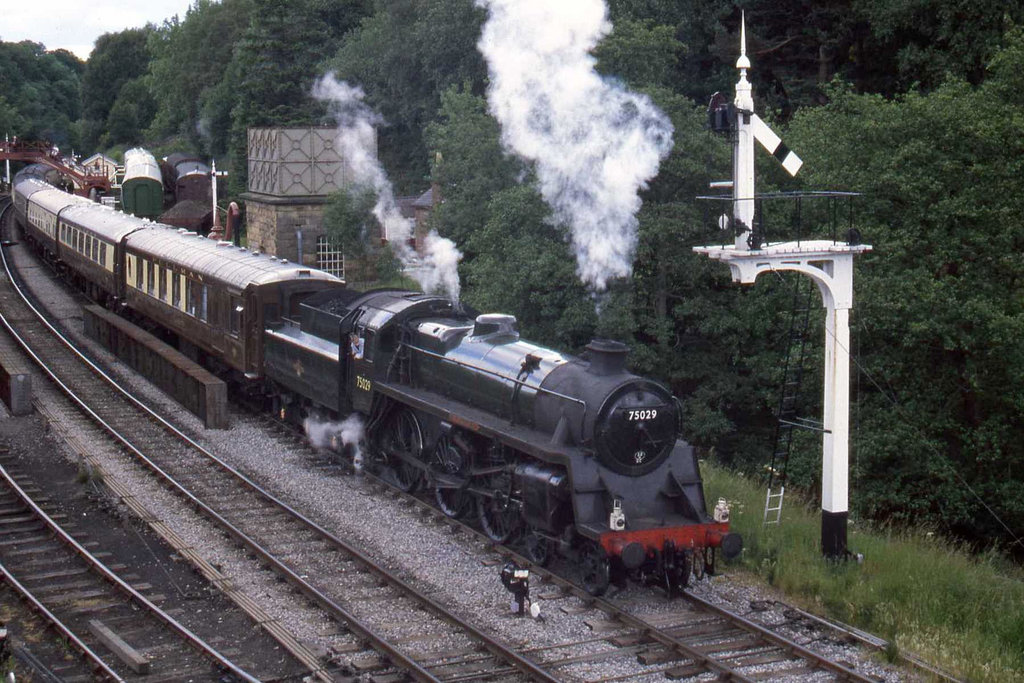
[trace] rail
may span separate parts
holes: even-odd
[[[480,539],[505,560],[512,560],[538,577],[543,584],[557,586],[566,593],[576,596],[590,608],[638,634],[643,638],[668,650],[676,652],[719,680],[746,683],[764,679],[762,674],[749,674],[727,663],[731,657],[719,657],[690,642],[687,636],[676,635],[648,622],[611,600],[590,595],[584,588],[519,554],[507,546],[495,545],[479,531],[464,520],[441,515],[442,521]],[[875,679],[807,648],[791,639],[774,632],[771,628],[756,623],[711,603],[688,590],[683,590],[683,598],[706,614],[722,618],[761,641],[785,652],[815,668],[833,674],[836,679],[858,683],[871,683]],[[433,508],[430,504],[409,493],[396,488],[393,484],[379,477],[374,477],[377,484],[415,505]]]

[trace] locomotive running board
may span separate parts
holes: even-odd
[[[374,391],[424,412],[432,414],[445,421],[473,432],[492,438],[526,454],[545,460],[570,465],[572,451],[582,451],[573,447],[562,447],[550,443],[549,437],[525,426],[514,424],[436,393],[377,381],[373,385]]]

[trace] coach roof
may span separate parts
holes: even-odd
[[[43,186],[29,195],[29,202],[55,214],[68,207],[81,205],[95,207],[99,206],[87,198],[74,195],[40,182],[39,184]],[[24,191],[24,186],[19,183],[19,190]]]
[[[155,226],[152,222],[146,221],[113,209],[90,202],[91,203],[71,206],[61,213],[61,220],[72,226],[100,236],[107,240],[115,243],[120,241],[123,237],[134,231]]]
[[[140,231],[131,235],[126,242],[130,251],[175,264],[204,277],[223,282],[240,290],[251,284],[263,284],[296,279],[316,280],[342,283],[339,278],[322,271],[263,254],[258,254],[224,242],[216,242],[195,234],[153,223],[153,229]]]

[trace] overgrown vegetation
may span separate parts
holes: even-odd
[[[996,552],[976,553],[923,527],[876,528],[860,521],[850,526],[849,545],[852,552],[864,554],[862,565],[854,561],[834,563],[822,559],[820,548],[820,511],[813,502],[788,493],[780,526],[762,526],[765,490],[758,482],[705,463],[702,467],[708,500],[724,497],[732,503],[732,525],[744,536],[745,547],[740,559],[725,568],[728,573],[748,571],[784,592],[788,601],[886,638],[893,644],[887,651],[890,659],[902,651],[911,652],[965,680],[1000,682],[1024,680],[1024,572]]]

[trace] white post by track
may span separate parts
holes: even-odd
[[[747,79],[750,62],[745,53],[745,30],[741,29],[741,55],[736,64],[741,74],[736,85],[733,168],[733,182],[716,186],[732,186],[733,224],[736,240],[730,245],[695,247],[695,251],[728,264],[735,282],[752,285],[760,274],[775,271],[795,271],[811,277],[819,289],[826,310],[822,474],[822,551],[827,557],[840,558],[847,556],[849,419],[849,312],[853,304],[853,260],[855,255],[871,250],[869,245],[856,245],[830,240],[819,240],[762,244],[750,238],[754,225],[756,204],[754,173],[754,139],[759,142],[778,159],[790,174],[795,175],[802,163],[754,112],[751,85]]]

